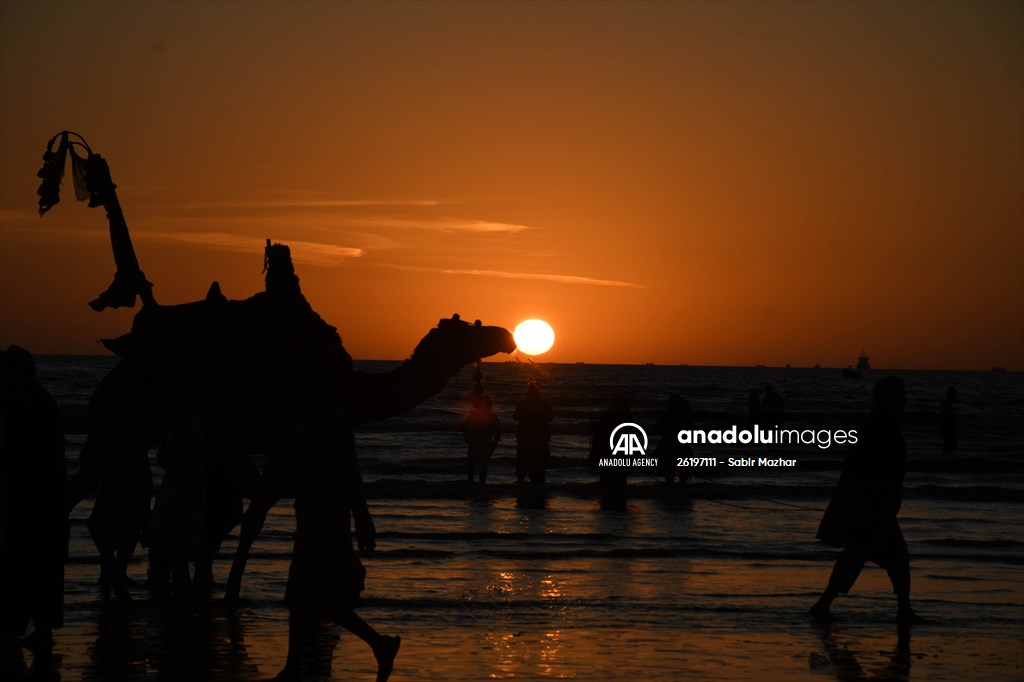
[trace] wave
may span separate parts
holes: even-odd
[[[994,486],[955,486],[923,485],[913,488],[908,488],[906,492],[915,496],[940,500],[959,501],[979,501],[1024,503],[1024,492],[1019,488],[1013,488]]]
[[[366,482],[364,486],[368,499],[490,499],[527,496],[543,499],[552,496],[565,496],[596,499],[600,492],[597,482],[570,482],[523,486],[512,484],[491,484],[484,488],[460,480],[432,481],[421,479],[384,478]],[[783,504],[786,500],[814,501],[819,504],[803,505],[805,511],[821,512],[834,491],[834,482],[796,485],[781,482],[749,483],[727,483],[701,479],[689,485],[670,488],[644,481],[628,485],[628,497],[632,499],[659,499],[683,502],[690,500],[743,500]],[[990,486],[949,486],[927,484],[906,487],[904,497],[941,500],[1024,503],[1024,490],[1018,487]]]
[[[1017,548],[1024,548],[1024,542],[1012,540],[977,540],[954,538],[941,538],[921,541],[925,544],[944,547],[967,548],[994,548],[998,549]]]
[[[541,548],[513,548],[469,546],[457,549],[448,549],[404,547],[392,549],[378,547],[373,556],[373,562],[419,560],[426,561],[483,558],[514,562],[538,562],[547,571],[556,571],[555,567],[563,563],[599,560],[678,559],[682,561],[709,559],[739,561],[751,566],[764,565],[777,565],[781,562],[832,563],[838,551],[831,548],[814,550],[776,551],[731,549],[720,547],[696,546],[600,547],[580,547],[576,545],[552,544]],[[961,560],[969,563],[1024,565],[1024,553],[951,553],[914,551],[912,559],[939,561]],[[268,551],[265,546],[250,553],[249,561],[256,561],[289,563],[291,559],[291,542],[279,543],[279,551]],[[93,553],[68,557],[67,564],[92,565],[99,563],[99,558]],[[215,558],[220,563],[230,563],[234,554],[222,551]],[[135,557],[134,564],[144,563],[144,557]],[[685,573],[687,564],[674,564]],[[453,536],[450,544],[458,542],[460,538]],[[543,541],[544,536],[534,536],[535,540]]]

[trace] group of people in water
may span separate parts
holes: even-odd
[[[512,418],[516,424],[515,475],[517,484],[546,482],[548,463],[550,459],[551,423],[555,419],[551,404],[543,395],[538,381],[528,381],[526,397],[513,409]],[[470,411],[462,423],[462,431],[467,447],[467,480],[486,483],[490,459],[501,440],[501,424],[495,411],[492,398],[484,393],[481,381],[482,375],[479,368],[474,376],[474,388],[470,400]],[[613,454],[609,439],[617,425],[634,422],[628,398],[617,395],[604,413],[591,424],[589,463],[598,473],[604,506],[618,506],[617,500],[623,504],[628,470],[599,467],[597,463]],[[681,430],[693,428],[690,403],[678,393],[672,393],[654,426],[654,434],[659,440],[652,457],[658,461],[657,473],[667,485],[685,484],[685,475],[676,464],[678,459],[693,456],[692,444],[678,442],[677,435]],[[752,423],[775,426],[782,425],[784,418],[783,400],[769,384],[764,387],[765,399],[757,400],[761,389],[752,390]]]
[[[902,626],[921,620],[911,607],[909,553],[898,522],[907,463],[906,446],[898,423],[907,403],[903,380],[888,376],[874,384],[873,409],[844,460],[836,490],[822,518],[816,537],[826,544],[841,548],[826,588],[809,612],[820,623],[834,619],[829,607],[839,594],[849,592],[868,559],[887,570],[898,602],[897,620]],[[512,417],[517,421],[516,477],[521,485],[528,471],[531,481],[544,482],[543,468],[534,479],[535,468],[544,466],[549,456],[550,424],[553,414],[550,404],[541,396],[538,382],[530,381],[527,398],[518,405]],[[627,397],[618,396],[592,427],[590,465],[598,470],[601,508],[625,509],[628,469],[613,467],[597,468],[598,461],[611,453],[611,435],[618,426],[635,422]],[[666,484],[685,483],[685,475],[676,466],[677,458],[693,456],[692,445],[679,442],[676,436],[681,430],[694,428],[689,401],[674,392],[654,427],[659,440],[654,452]],[[472,483],[474,467],[481,461],[480,481],[486,483],[486,464],[500,439],[500,426],[490,398],[482,394],[478,380],[472,411],[462,426],[469,449],[469,479]],[[751,423],[770,429],[785,424],[784,400],[769,383],[762,388],[751,389],[748,403]],[[951,452],[958,446],[953,405],[958,391],[950,386],[938,412],[944,452]]]
[[[541,393],[539,383],[532,381],[527,384],[527,395],[517,406],[512,416],[516,424],[516,450],[515,471],[517,483],[522,484],[526,482],[541,484],[546,483],[546,472],[550,457],[551,423],[555,416],[550,403]],[[492,399],[483,392],[478,378],[472,399],[472,410],[462,424],[462,430],[467,446],[467,463],[468,481],[473,482],[476,473],[480,483],[485,485],[490,458],[500,440],[501,429],[499,420],[493,409]]]
[[[23,636],[30,621],[35,629],[20,644],[35,649],[50,647],[63,618],[63,566],[67,555],[68,513],[79,498],[66,478],[63,435],[57,405],[35,378],[34,359],[26,350],[13,346],[0,353],[0,387],[2,391],[2,576],[4,637],[8,644]],[[317,622],[331,621],[344,626],[369,644],[379,665],[378,681],[388,678],[400,645],[400,638],[381,635],[354,612],[366,573],[352,544],[365,556],[373,552],[376,532],[364,497],[351,429],[345,426],[350,418],[332,401],[313,402],[299,424],[290,489],[295,495],[296,532],[285,602],[290,606],[289,654],[281,679],[300,678],[303,649]],[[904,624],[918,619],[910,605],[910,572],[907,548],[897,521],[908,455],[898,422],[906,401],[903,381],[889,376],[874,385],[874,408],[843,463],[840,479],[819,527],[818,539],[841,549],[826,587],[810,614],[819,621],[830,620],[832,600],[851,588],[866,561],[871,560],[888,571],[898,603],[898,621]],[[145,526],[102,509],[99,495],[88,526],[102,557],[101,587],[129,600],[124,572],[139,540],[150,548],[150,582],[165,580],[189,590],[190,563],[203,554],[203,534],[210,534],[205,513],[216,477],[209,474],[204,427],[195,414],[184,414],[170,430],[159,451],[158,462],[166,472],[152,512],[148,463],[142,476],[126,461],[103,484],[131,482],[140,488],[115,511],[136,503],[146,511]],[[516,482],[545,483],[554,411],[536,382],[529,382],[526,397],[516,406]],[[462,424],[467,447],[467,478],[486,483],[488,464],[502,433],[492,400],[480,389],[473,394],[473,409]],[[673,464],[662,471],[666,484],[676,484],[675,457],[690,448],[671,436],[693,425],[688,400],[673,393],[654,427],[660,438],[654,455]],[[617,397],[593,427],[595,449],[605,448],[613,428],[634,421],[628,400]],[[599,469],[602,506],[624,503],[625,471]],[[758,423],[780,425],[784,417],[781,397],[767,385],[753,418]],[[946,443],[955,438],[955,428],[950,425],[955,389],[951,389],[942,406],[942,428]],[[339,457],[316,456],[325,449],[342,453]]]
[[[515,475],[517,484],[544,484],[547,480],[547,469],[550,458],[551,424],[554,419],[554,412],[550,402],[544,397],[537,381],[527,383],[527,396],[513,409],[512,418],[516,424]],[[492,398],[484,393],[480,381],[481,373],[477,370],[474,389],[470,402],[470,411],[462,423],[462,431],[467,447],[467,480],[486,484],[490,459],[501,439],[501,424],[494,410]],[[598,468],[599,459],[610,456],[609,437],[617,425],[633,421],[628,399],[621,396],[614,399],[609,408],[593,425],[591,435],[590,465],[599,472],[602,507],[624,507],[628,469]],[[659,418],[655,428],[660,438],[654,456],[659,462],[658,471],[667,484],[684,483],[686,477],[678,473],[675,458],[692,455],[692,446],[678,443],[676,436],[680,430],[692,427],[689,402],[677,393],[670,396],[665,412]]]

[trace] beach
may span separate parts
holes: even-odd
[[[772,454],[795,458],[798,466],[781,471],[753,467],[694,471],[684,491],[666,492],[655,475],[632,476],[626,510],[601,510],[586,462],[589,424],[616,394],[629,395],[639,424],[652,424],[670,390],[690,399],[696,425],[709,428],[744,422],[746,390],[770,381],[787,401],[787,423],[856,429],[870,400],[870,380],[844,381],[836,370],[564,365],[485,363],[485,384],[505,429],[485,488],[466,482],[459,425],[469,389],[468,368],[443,392],[407,415],[358,429],[357,442],[379,540],[374,557],[363,561],[369,574],[359,613],[379,631],[403,637],[392,680],[637,680],[1020,679],[1024,671],[1024,437],[1024,384],[1017,373],[895,372],[908,382],[908,410],[904,424],[910,462],[900,521],[910,549],[914,606],[927,620],[902,636],[895,624],[896,603],[884,571],[869,564],[851,592],[832,607],[839,621],[827,627],[813,623],[806,612],[826,582],[836,553],[813,538],[847,448],[800,446]],[[53,674],[62,680],[155,679],[269,679],[282,668],[287,645],[287,611],[282,603],[291,549],[292,500],[275,507],[252,552],[237,609],[219,601],[237,535],[227,538],[214,570],[219,586],[211,603],[190,613],[146,593],[144,550],[131,568],[133,604],[104,599],[97,588],[98,560],[85,526],[91,499],[72,512],[64,624],[49,662],[24,654],[24,673]],[[510,413],[529,379],[539,380],[556,411],[552,457],[546,485],[515,486]],[[40,358],[40,379],[74,415],[112,358]],[[334,653],[332,679],[373,679],[375,663],[368,647],[344,632]],[[947,384],[960,389],[961,450],[943,454],[934,415]],[[68,432],[69,473],[73,473],[84,435]],[[740,456],[740,446],[722,446],[696,454]],[[364,371],[385,371],[395,363],[360,363]]]

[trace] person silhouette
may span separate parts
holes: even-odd
[[[79,455],[79,470],[68,483],[66,509],[67,514],[95,488],[96,496],[87,524],[87,528],[100,554],[100,586],[105,595],[112,590],[121,601],[131,601],[127,571],[149,519],[152,490],[152,477],[148,454],[153,405],[159,401],[152,384],[152,373],[148,368],[141,371],[127,362],[120,362],[98,385],[89,401],[90,433]],[[118,428],[97,430],[94,425],[103,421]],[[134,425],[145,425],[137,430]],[[122,391],[129,386],[130,392]]]
[[[53,630],[63,626],[64,564],[67,552],[68,528],[64,505],[66,478],[64,439],[57,403],[35,379],[35,358],[26,350],[15,345],[0,353],[0,592],[3,596],[1,614],[5,645],[23,635],[31,620],[34,632],[21,642],[28,648],[45,652],[53,647]]]
[[[590,455],[591,466],[598,468],[599,482],[599,502],[602,509],[626,509],[627,487],[629,467],[609,466],[602,467],[597,464],[603,459],[613,458],[613,449],[610,441],[613,430],[621,424],[634,422],[627,397],[622,396],[615,397],[609,407],[594,426]]]
[[[190,596],[191,586],[189,563],[200,551],[207,504],[207,485],[206,470],[207,442],[200,419],[194,412],[183,416],[158,451],[158,462],[165,472],[149,523],[142,540],[159,563],[170,567],[174,590],[181,599]]]
[[[887,571],[898,601],[898,623],[907,624],[918,619],[910,605],[910,568],[907,547],[897,519],[901,504],[903,483],[907,464],[906,446],[898,422],[905,408],[905,390],[903,381],[896,377],[886,377],[875,384],[873,410],[859,434],[859,439],[849,450],[834,494],[819,525],[817,537],[829,546],[844,547],[836,560],[827,586],[809,613],[817,620],[826,622],[832,619],[830,605],[839,593],[848,594],[868,558]]]
[[[747,402],[748,408],[748,419],[751,426],[761,423],[760,415],[761,411],[760,396],[760,388],[752,388],[748,393],[748,398]]]
[[[958,394],[956,388],[949,387],[945,398],[941,401],[939,414],[940,420],[940,425],[943,441],[943,451],[947,453],[955,451],[958,447],[958,443],[956,421],[956,416],[954,412],[954,403]]]
[[[546,478],[546,468],[550,455],[549,444],[551,435],[550,422],[554,419],[551,404],[542,396],[539,384],[531,380],[528,384],[528,395],[516,408],[512,417],[517,423],[516,432],[517,436],[516,471],[517,483],[524,484],[527,475],[532,483],[544,483]]]
[[[675,482],[678,471],[680,483],[685,483],[685,473],[676,466],[678,458],[693,457],[692,445],[679,443],[678,435],[681,430],[693,428],[689,401],[678,394],[674,393],[669,397],[666,409],[660,416],[655,425],[655,431],[661,436],[655,451],[659,469],[664,477],[666,484],[671,485]]]
[[[773,428],[783,426],[785,419],[785,413],[783,400],[781,396],[777,394],[771,384],[764,385],[764,396],[760,404],[760,425],[766,428]]]
[[[475,396],[473,409],[463,422],[462,428],[465,441],[467,445],[467,474],[469,482],[473,482],[475,470],[479,472],[479,480],[480,484],[486,484],[487,472],[490,459],[500,439],[500,424],[497,416],[492,409],[494,401],[488,396],[483,394]]]
[[[376,544],[376,531],[366,503],[355,448],[354,434],[345,411],[328,398],[309,402],[304,408],[298,434],[294,545],[285,598],[289,611],[289,643],[285,667],[275,679],[280,680],[302,679],[303,648],[314,637],[318,622],[331,621],[346,628],[369,645],[378,663],[377,682],[385,682],[390,675],[400,646],[400,638],[380,634],[354,612],[364,585],[365,569],[352,547],[351,524],[355,522],[357,543],[361,554],[371,556]]]

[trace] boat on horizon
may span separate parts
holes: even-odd
[[[861,372],[870,370],[870,365],[868,355],[862,350],[858,357],[856,366],[848,366],[843,369],[843,377],[846,378],[856,379],[861,377]]]

